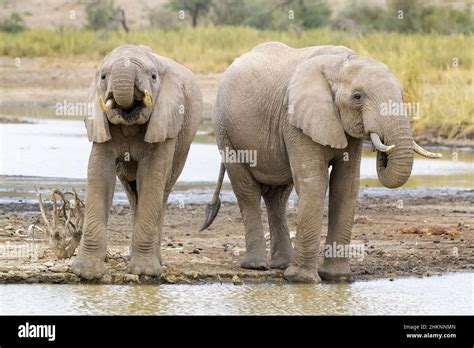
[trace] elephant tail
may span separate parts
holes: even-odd
[[[202,226],[199,231],[203,231],[204,230],[211,225],[217,215],[221,205],[220,192],[222,185],[226,169],[224,163],[221,163],[219,175],[216,188],[214,192],[213,196],[211,200],[206,207],[206,215],[205,220]]]

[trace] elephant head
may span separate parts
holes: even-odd
[[[377,168],[378,178],[385,187],[394,188],[402,186],[408,179],[411,173],[415,151],[427,157],[440,157],[441,155],[428,152],[415,143],[411,132],[409,119],[403,111],[403,92],[401,84],[386,65],[376,60],[348,52],[350,53],[319,55],[304,61],[297,66],[290,80],[288,92],[289,123],[300,129],[318,143],[335,148],[345,148],[348,144],[346,134],[355,138],[370,139],[377,150]],[[400,113],[385,112],[390,109],[389,105],[400,105]]]
[[[147,46],[124,45],[115,49],[108,55],[104,59],[96,74],[90,89],[89,101],[92,105],[93,113],[85,119],[89,141],[100,143],[111,139],[109,128],[109,124],[122,125],[143,125],[147,127],[144,141],[152,143],[160,142],[178,135],[183,121],[183,113],[178,112],[184,101],[184,93],[180,80],[169,64],[169,60],[156,54]]]

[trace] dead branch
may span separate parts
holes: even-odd
[[[51,218],[49,220],[46,212],[41,194],[38,191],[37,197],[42,218],[50,239],[50,247],[55,251],[56,255],[59,259],[70,258],[74,253],[81,240],[84,217],[82,209],[84,205],[73,188],[73,192],[63,192],[57,188],[52,190],[50,196],[52,204]],[[70,201],[66,196],[72,196],[72,204]],[[58,196],[61,202],[58,205]]]

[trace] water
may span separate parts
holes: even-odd
[[[28,176],[85,180],[87,173],[87,163],[91,145],[87,140],[84,123],[81,121],[31,118],[32,123],[10,124],[0,124],[0,175],[11,176]],[[411,178],[404,187],[472,187],[474,178],[474,152],[466,149],[456,149],[444,148],[435,150],[443,153],[444,158],[437,160],[426,159],[416,156]],[[192,146],[184,169],[177,183],[183,185],[196,184],[214,184],[219,171],[220,156],[212,137],[206,136],[201,130]],[[362,158],[361,171],[361,186],[380,187],[375,167],[375,154],[366,149]],[[225,182],[230,183],[226,176]]]
[[[346,284],[290,285],[260,284],[235,286],[231,284],[138,286],[99,285],[0,285],[0,315],[14,314],[19,315],[83,315],[87,314],[106,315],[344,315],[413,315],[417,314],[436,315],[474,315],[473,300],[474,273],[460,273],[426,278],[399,278],[392,281],[384,280],[362,281]]]

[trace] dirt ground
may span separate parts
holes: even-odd
[[[444,195],[440,197],[426,196],[414,198],[409,196],[403,197],[403,209],[399,204],[399,197],[371,197],[366,195],[360,196],[352,237],[352,243],[364,246],[364,257],[351,259],[351,266],[354,280],[363,280],[376,278],[391,278],[399,276],[427,276],[449,272],[473,271],[474,267],[474,190],[454,196]],[[164,269],[161,279],[151,277],[130,275],[124,272],[131,239],[130,215],[128,205],[113,206],[108,227],[108,247],[107,274],[97,283],[110,284],[143,283],[185,283],[232,282],[236,284],[256,282],[284,282],[281,271],[274,270],[264,271],[243,270],[239,266],[239,261],[245,250],[243,225],[237,203],[224,203],[213,225],[205,232],[196,232],[203,221],[205,205],[169,205],[165,220],[162,250]],[[0,265],[0,283],[76,283],[82,281],[67,270],[72,260],[58,260],[48,248],[47,236],[36,229],[28,231],[28,227],[39,219],[38,205],[24,203],[0,205],[0,213],[5,219],[0,230],[0,249],[3,253]],[[296,207],[288,211],[290,234],[293,239],[296,229]],[[265,210],[262,206],[264,226],[267,240],[269,245],[269,234]],[[327,229],[327,218],[326,213],[321,240],[323,245]]]

